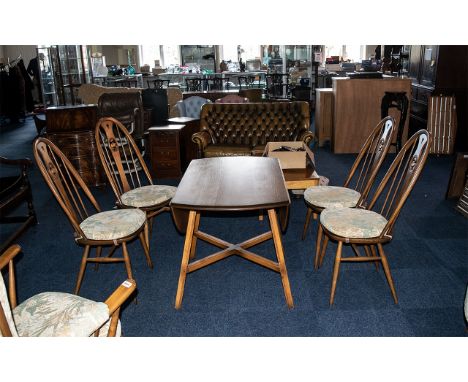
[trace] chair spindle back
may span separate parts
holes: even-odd
[[[380,168],[390,147],[395,127],[395,120],[390,115],[380,121],[366,140],[357,157],[352,167],[344,184],[344,187],[351,188],[361,193],[361,196],[358,205],[362,205],[365,201]]]
[[[388,220],[387,225],[381,235],[391,235],[394,224],[402,208],[413,188],[425,164],[429,152],[431,141],[430,133],[423,129],[413,135],[405,144],[392,163],[379,185],[369,204],[368,208],[378,212]]]
[[[67,216],[78,235],[84,237],[79,225],[84,220],[89,216],[100,211],[100,207],[81,177],[69,160],[65,156],[56,145],[49,140],[41,137],[34,142],[34,156],[37,164],[48,186]],[[88,212],[91,208],[93,212]]]
[[[109,117],[107,118],[102,118],[97,122],[95,134],[99,155],[107,177],[118,200],[121,202],[120,198],[122,194],[128,191],[145,185],[152,184],[151,176],[143,158],[135,142],[127,130],[118,120]]]

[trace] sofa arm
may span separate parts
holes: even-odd
[[[211,136],[209,132],[205,130],[203,130],[192,135],[192,141],[198,145],[198,158],[202,158],[203,157],[203,153],[205,149],[212,141]]]
[[[297,139],[298,141],[302,141],[308,146],[311,142],[311,141],[315,139],[314,133],[313,133],[310,131],[304,131],[299,134]]]

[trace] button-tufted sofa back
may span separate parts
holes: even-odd
[[[262,103],[227,104],[205,104],[202,108],[200,119],[200,130],[209,131],[213,144],[246,145],[253,147],[265,144],[270,141],[296,141],[304,132],[309,130],[310,120],[308,102],[264,102]]]

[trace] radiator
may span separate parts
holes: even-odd
[[[428,111],[428,117],[427,128],[432,136],[432,144],[430,149],[430,153],[439,154],[453,154],[457,125],[455,96],[429,96]]]

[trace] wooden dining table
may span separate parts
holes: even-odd
[[[287,224],[290,201],[283,174],[277,158],[255,157],[218,157],[193,160],[186,171],[171,202],[171,209],[177,229],[185,234],[185,239],[175,304],[175,309],[180,309],[182,302],[186,277],[190,273],[233,255],[239,256],[276,272],[280,273],[282,284],[287,306],[292,309],[294,305],[287,272],[281,235]],[[246,240],[241,243],[234,244],[199,230],[200,219],[203,213],[229,213],[267,210],[271,230]],[[251,252],[249,248],[272,239],[274,243],[276,262]],[[221,249],[217,253],[195,260],[197,240],[203,240]],[[233,218],[242,218],[243,215],[235,214]]]

